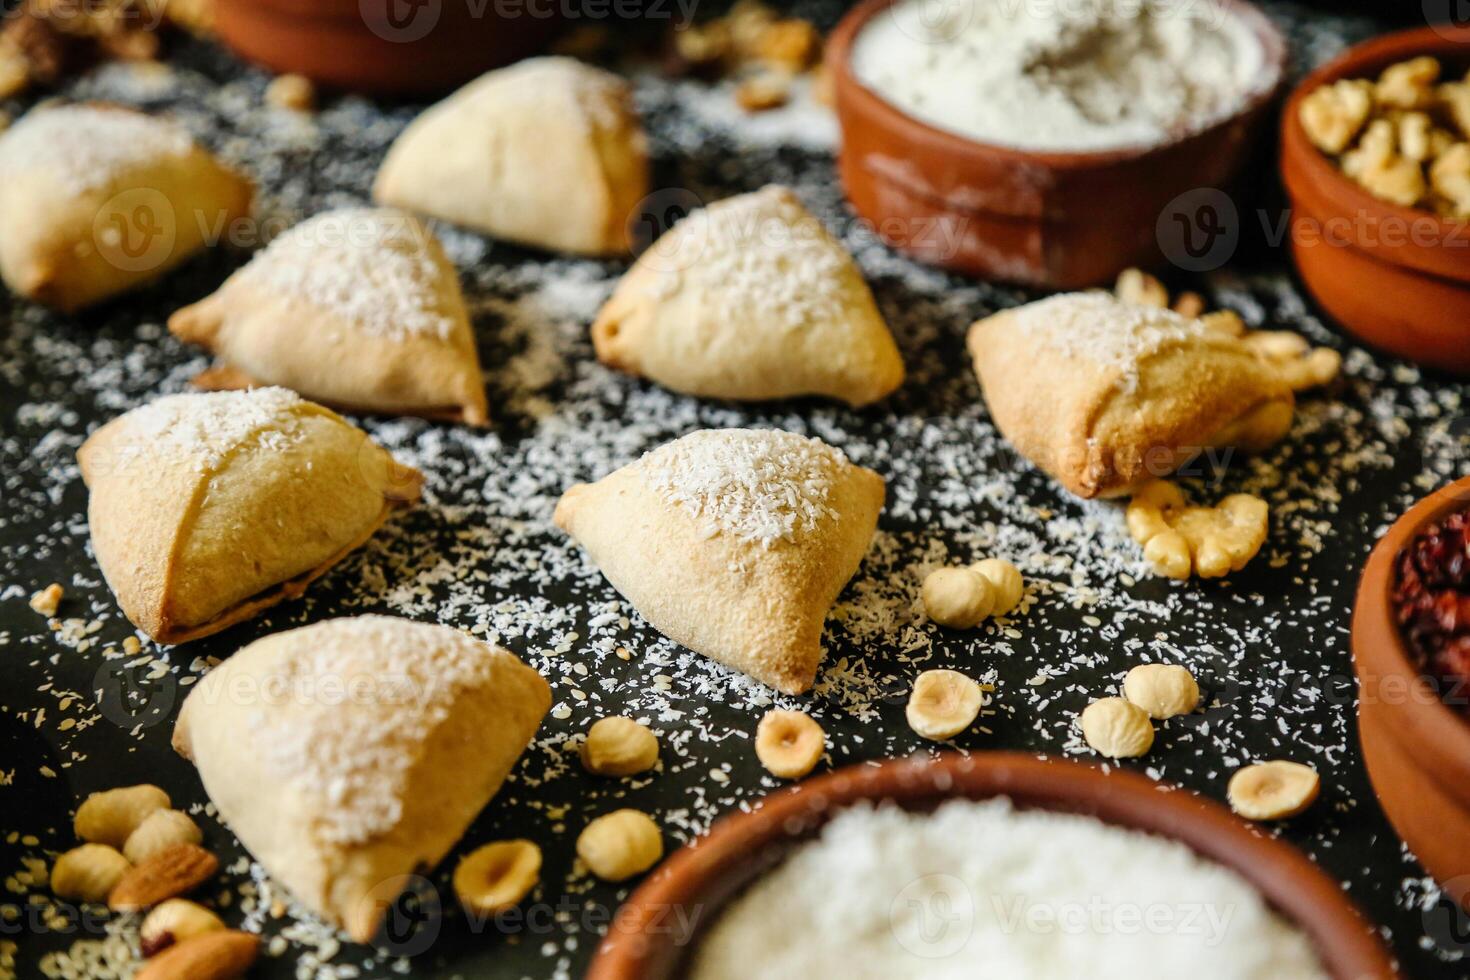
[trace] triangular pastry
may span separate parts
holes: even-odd
[[[202,345],[217,356],[217,365],[194,380],[199,386],[216,389],[280,384],[316,401],[352,410],[449,418],[483,426],[488,420],[482,372],[456,271],[431,231],[419,219],[397,210],[353,208],[329,212],[308,219],[278,237],[212,295],[172,315],[168,329],[183,341]]]
[[[436,866],[501,786],[550,708],[550,688],[537,672],[507,652],[450,628],[380,615],[332,620],[268,636],[243,648],[207,674],[183,703],[173,737],[174,748],[194,764],[223,821],[272,877],[301,902],[360,942],[372,940],[384,913],[411,878]]]
[[[627,253],[629,246],[627,225],[639,202],[648,194],[649,178],[645,135],[633,106],[630,86],[620,77],[566,57],[532,58],[482,76],[416,118],[393,144],[376,178],[373,193],[377,202],[420,212],[511,241],[554,251],[595,255]]]
[[[178,643],[215,633],[285,599],[299,596],[309,583],[367,540],[392,512],[417,500],[422,478],[417,471],[399,465],[361,431],[328,410],[279,387],[244,391],[163,397],[111,421],[90,436],[77,453],[83,478],[90,491],[88,515],[93,546],[99,566],[128,618],[157,642]]]
[[[967,342],[993,421],[1012,446],[1072,492],[1084,498],[1125,495],[1149,480],[1164,477],[1202,451],[1227,445],[1254,452],[1277,442],[1290,428],[1294,411],[1294,394],[1281,375],[1238,338],[1203,321],[1150,305],[1126,302],[1100,291],[1060,295],[998,313],[972,325]]]
[[[253,191],[249,182],[222,166],[178,125],[125,108],[98,104],[75,104],[34,109],[0,137],[0,274],[14,293],[66,311],[82,308],[157,278],[224,235],[232,223],[248,214]]]
[[[608,579],[656,629],[692,650],[741,671],[785,693],[801,693],[811,687],[822,656],[820,639],[827,612],[868,551],[885,495],[884,479],[872,471],[852,464],[842,452],[818,440],[778,430],[699,430],[658,448],[595,483],[570,487],[556,506],[554,522],[581,544]]]
[[[763,190],[717,202],[682,219],[639,258],[599,313],[591,330],[598,358],[606,364],[651,379],[673,390],[698,396],[753,401],[817,394],[860,407],[888,396],[902,383],[904,372],[901,356],[864,280],[850,256],[788,189],[771,185]]]

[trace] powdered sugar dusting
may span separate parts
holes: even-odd
[[[826,519],[836,516],[828,501],[835,476],[848,463],[844,454],[819,440],[777,430],[725,429],[694,432],[645,455],[637,464],[640,475],[667,503],[679,507],[694,518],[710,522],[718,531],[767,547],[815,531]]]
[[[246,722],[251,740],[284,782],[308,796],[321,795],[324,804],[318,831],[324,841],[341,844],[362,843],[392,828],[401,816],[405,786],[413,766],[420,761],[423,741],[447,718],[458,696],[489,681],[495,653],[488,645],[451,628],[371,615],[318,623],[275,642],[289,644],[289,652],[261,682],[261,689],[286,692],[284,704],[262,704],[249,712]],[[331,696],[328,683],[350,693],[345,699]],[[240,667],[248,666],[249,654],[243,654]]]
[[[304,402],[293,392],[277,386],[238,392],[187,393],[162,397],[124,416],[123,443],[116,448],[115,462],[119,467],[169,465],[185,459],[196,472],[208,472],[244,442],[257,438],[269,448],[279,448],[298,437],[294,411]]]
[[[302,222],[280,236],[238,273],[238,281],[303,307],[322,307],[365,333],[394,340],[423,334],[448,339],[457,322],[440,299],[440,279],[453,273],[435,260],[430,231],[409,214],[390,209],[348,208],[321,214]]]
[[[122,171],[163,158],[181,156],[190,152],[194,144],[188,132],[170,122],[121,108],[84,105],[67,105],[38,109],[26,115],[0,137],[0,172],[13,173],[23,170],[44,170],[69,193],[78,194],[106,185]]]

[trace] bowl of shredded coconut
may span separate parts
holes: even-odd
[[[730,816],[664,863],[628,900],[593,963],[588,980],[828,976],[890,980],[994,977],[1211,978],[1291,980],[1395,977],[1395,966],[1380,940],[1335,882],[1289,845],[1257,833],[1217,804],[1124,771],[1000,752],[910,759],[850,767],[768,797],[758,809]]]
[[[1039,0],[957,0],[939,6],[922,0],[869,0],[853,9],[834,32],[829,52],[842,139],[839,173],[852,204],[889,243],[925,261],[966,273],[1052,289],[1102,284],[1129,266],[1154,264],[1161,257],[1157,225],[1172,201],[1191,190],[1228,186],[1248,157],[1260,123],[1285,74],[1286,42],[1264,14],[1244,0],[1085,0],[1058,4]]]

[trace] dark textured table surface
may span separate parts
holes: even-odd
[[[1087,757],[1072,720],[1141,659],[1186,663],[1206,690],[1205,710],[1161,725],[1153,752],[1127,766],[1221,799],[1230,773],[1247,761],[1286,756],[1318,767],[1323,799],[1279,833],[1311,854],[1366,909],[1415,977],[1470,975],[1470,934],[1387,825],[1367,783],[1356,741],[1347,625],[1359,566],[1381,529],[1422,493],[1468,471],[1461,385],[1357,348],[1318,318],[1280,253],[1246,235],[1239,255],[1213,274],[1174,280],[1242,313],[1253,325],[1295,329],[1345,352],[1345,376],[1330,389],[1303,397],[1293,435],[1273,452],[1185,482],[1201,496],[1250,489],[1272,502],[1272,535],[1258,560],[1226,582],[1175,584],[1148,575],[1115,506],[1074,501],[1017,459],[992,428],[963,354],[962,331],[976,317],[1029,298],[1021,291],[960,280],[918,267],[883,248],[847,211],[835,186],[827,118],[809,103],[746,123],[723,93],[646,77],[638,83],[661,184],[707,201],[772,182],[790,183],[856,255],[904,351],[910,379],[891,401],[860,413],[808,401],[755,408],[695,402],[596,365],[585,327],[623,267],[616,263],[557,260],[442,227],[474,313],[495,424],[482,433],[414,420],[361,419],[363,426],[428,477],[425,501],[318,583],[304,600],[197,644],[122,652],[132,628],[119,613],[92,560],[75,449],[98,423],[161,393],[179,391],[205,360],[166,336],[166,314],[213,289],[245,252],[207,256],[152,288],[81,316],[61,316],[0,296],[0,873],[12,914],[0,918],[0,974],[114,975],[136,923],[69,916],[33,876],[38,863],[73,845],[69,816],[87,792],[137,782],[156,782],[193,813],[226,866],[215,893],[227,917],[271,937],[259,976],[579,977],[625,889],[593,882],[573,868],[572,841],[589,817],[624,804],[655,814],[671,847],[774,788],[750,748],[756,720],[770,702],[810,709],[830,737],[828,766],[934,750],[904,724],[903,704],[911,677],[927,667],[954,666],[997,687],[980,725],[955,740],[960,750],[1019,749]],[[555,708],[514,775],[455,851],[495,838],[531,837],[546,851],[542,882],[518,927],[476,931],[452,913],[379,952],[344,946],[291,906],[213,816],[193,769],[168,748],[178,702],[213,659],[273,630],[370,610],[463,626],[522,655],[553,682]],[[822,436],[889,479],[889,500],[873,550],[828,620],[826,664],[810,697],[781,698],[658,637],[549,522],[556,496],[572,482],[594,478],[692,427],[771,424]],[[306,118],[262,107],[265,76],[200,43],[181,45],[163,73],[110,67],[68,89],[172,114],[260,183],[262,236],[327,207],[363,201],[378,159],[415,108],[337,97]],[[924,573],[939,564],[997,554],[1016,560],[1028,578],[1027,604],[1007,621],[968,635],[941,631],[925,620],[915,597]],[[613,783],[588,778],[576,762],[577,738],[596,718],[616,712],[642,717],[662,736],[663,766],[651,776]],[[1376,26],[1277,5],[1301,63],[1317,61]],[[54,623],[27,608],[28,596],[55,581],[67,594]],[[1274,197],[1238,199],[1246,226]],[[451,902],[444,868],[431,882]]]

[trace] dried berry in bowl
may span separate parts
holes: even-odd
[[[1393,599],[1396,618],[1417,667],[1436,682],[1442,698],[1470,718],[1470,700],[1466,697],[1470,682],[1470,507],[1424,528],[1398,554]]]

